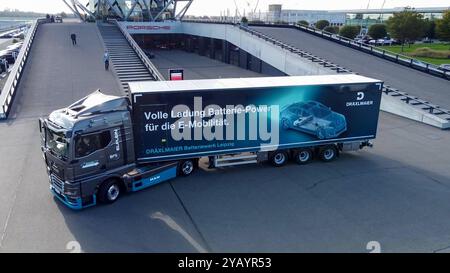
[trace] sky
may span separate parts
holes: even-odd
[[[284,9],[338,10],[341,9],[366,9],[369,0],[259,0],[259,4],[256,10],[266,11],[269,4],[282,4]],[[218,15],[223,11],[229,9],[233,15],[237,5],[240,12],[254,10],[258,0],[194,0],[188,13],[194,15]],[[33,11],[47,13],[55,13],[63,11],[71,12],[65,5],[62,0],[0,0],[0,11],[6,8],[17,9],[25,11]],[[374,0],[370,0],[369,8],[381,8],[384,1],[386,2],[384,6],[386,8],[411,6],[412,7],[450,7],[450,0]],[[88,0],[80,0],[81,3],[88,2]]]

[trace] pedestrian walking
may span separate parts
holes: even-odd
[[[75,33],[72,33],[70,37],[71,37],[72,43],[74,46],[77,44],[76,35]]]
[[[104,64],[105,66],[105,70],[108,70],[109,68],[109,53],[106,51],[105,50],[103,57]]]

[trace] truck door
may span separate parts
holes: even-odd
[[[107,162],[105,149],[111,142],[111,134],[109,130],[99,132],[79,135],[75,137],[75,162],[74,167],[75,177],[82,178],[88,177],[94,175],[101,173],[105,171],[107,167]]]
[[[111,140],[109,144],[105,148],[105,152],[107,164],[107,169],[113,169],[122,166],[126,164],[125,160],[127,155],[126,145],[127,145],[126,141],[125,130],[120,128],[121,127],[111,128],[110,132],[111,136]]]

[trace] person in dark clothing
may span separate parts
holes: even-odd
[[[76,34],[74,33],[72,33],[70,37],[71,37],[72,43],[74,45],[78,44],[77,43],[76,38]]]
[[[76,156],[79,157],[83,157],[90,154],[95,150],[95,146],[93,142],[89,136],[85,136],[85,137],[78,138],[76,144]]]
[[[103,59],[105,67],[105,70],[108,70],[109,68],[109,54],[106,50],[104,53]]]

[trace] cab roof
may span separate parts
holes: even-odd
[[[82,119],[90,118],[98,114],[119,111],[128,110],[128,105],[127,98],[123,97],[108,95],[104,94],[99,90],[96,91],[65,108],[59,109],[52,112],[49,116],[49,120],[57,126],[68,129],[72,128],[76,122]]]

